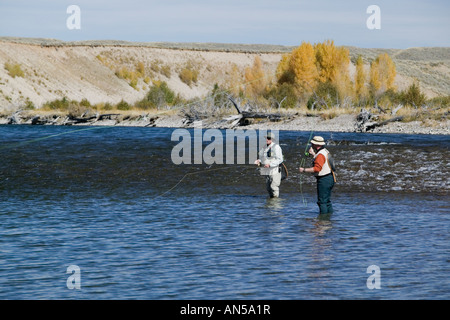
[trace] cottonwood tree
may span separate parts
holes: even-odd
[[[313,91],[317,84],[319,79],[319,75],[316,64],[316,57],[314,49],[312,45],[307,42],[303,42],[299,47],[293,50],[290,59],[289,66],[295,77],[295,81],[304,91],[309,93]]]
[[[355,82],[355,92],[357,99],[362,99],[367,96],[367,92],[366,81],[367,75],[365,70],[364,69],[364,63],[361,55],[357,57],[356,64],[356,70],[354,84]]]
[[[371,64],[370,73],[370,83],[372,90],[376,93],[382,93],[390,89],[396,90],[394,83],[396,75],[396,69],[394,63],[387,53],[383,53],[378,56]]]
[[[265,75],[261,58],[257,55],[254,60],[253,66],[245,69],[246,94],[246,95],[254,98],[261,95],[265,91],[267,84],[267,80]]]

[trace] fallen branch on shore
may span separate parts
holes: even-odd
[[[97,116],[83,117],[70,117],[69,115],[69,120],[73,122],[75,124],[79,123],[83,123],[92,122],[92,120],[97,119]]]
[[[398,116],[381,122],[377,122],[366,126],[366,131],[370,131],[376,128],[376,127],[380,127],[392,122],[402,121],[404,117],[402,116]]]
[[[20,124],[43,125],[65,125],[65,126],[81,124],[95,125],[97,122],[101,122],[107,120],[113,121],[117,124],[125,121],[134,122],[132,121],[142,122],[142,125],[147,127],[151,126],[155,126],[155,122],[158,118],[157,116],[151,117],[148,114],[136,116],[124,116],[119,113],[113,113],[90,115],[83,114],[82,116],[64,115],[64,116],[53,114],[43,116],[41,115],[33,115],[26,112],[22,114],[22,110],[18,110],[6,118],[6,124]]]
[[[97,121],[101,121],[107,119],[111,120],[113,116],[114,117],[120,116],[120,114],[116,113],[110,113],[108,114],[102,114],[98,116]]]
[[[403,116],[399,116],[391,118],[387,120],[379,122],[371,121],[371,119],[378,117],[366,110],[362,110],[358,115],[356,119],[356,127],[357,127],[356,131],[359,132],[367,132],[373,130],[378,127],[380,127],[392,122],[402,121],[404,118]]]
[[[236,101],[230,96],[228,97],[231,102],[232,102],[239,114],[239,124],[242,125],[247,125],[251,123],[253,121],[250,119],[265,119],[271,121],[279,121],[283,118],[282,117],[279,113],[263,113],[244,111]]]

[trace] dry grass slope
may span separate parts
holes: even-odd
[[[274,74],[283,53],[289,52],[294,48],[289,46],[234,44],[200,43],[141,43],[121,41],[93,41],[67,42],[51,39],[0,37],[0,110],[12,110],[26,106],[40,107],[46,102],[65,97],[79,101],[86,99],[92,104],[103,103],[115,104],[123,100],[129,103],[135,103],[143,98],[153,83],[164,80],[174,92],[187,99],[202,97],[212,90],[215,83],[232,82],[237,73],[243,74],[245,69],[252,65],[256,56],[260,57],[267,75]],[[367,65],[382,52],[387,52],[393,59],[397,68],[396,84],[399,91],[407,89],[415,79],[420,83],[422,91],[430,98],[441,95],[450,95],[450,48],[370,49],[349,47],[352,63],[361,54]],[[187,81],[181,76],[188,65],[195,66],[196,81]],[[19,66],[23,74],[13,78],[5,67],[6,63]]]

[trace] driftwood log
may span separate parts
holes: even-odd
[[[99,115],[97,121],[100,121],[106,119],[106,118],[111,119],[111,117],[116,116],[120,116],[120,114],[115,113],[111,113],[109,114],[103,114]]]
[[[86,117],[70,117],[69,115],[69,120],[73,122],[74,124],[81,123],[85,123],[95,119],[97,119],[97,117],[96,116]]]
[[[239,124],[242,125],[247,125],[251,123],[251,119],[265,119],[271,121],[279,121],[283,118],[280,114],[274,113],[263,113],[244,111],[242,109],[234,99],[230,96],[228,97],[236,109],[240,116],[239,119]]]
[[[391,118],[387,120],[378,122],[372,120],[377,117],[366,110],[362,110],[358,115],[356,119],[356,121],[357,131],[361,132],[365,132],[370,131],[378,127],[380,127],[392,122],[402,121],[404,117],[403,116],[399,116]]]
[[[29,121],[33,125],[52,125],[59,124],[68,126],[78,124],[94,124],[98,121],[110,120],[114,120],[119,123],[125,120],[135,121],[146,122],[145,126],[155,126],[155,121],[159,118],[156,117],[141,116],[137,118],[132,117],[128,116],[121,117],[121,114],[115,113],[110,113],[106,114],[99,114],[88,116],[83,115],[78,117],[72,115],[64,116],[63,120],[60,116],[55,115],[51,116],[34,116],[28,119],[27,118],[23,119],[19,114],[15,114],[8,118],[9,121],[8,124],[14,124],[25,123]]]
[[[376,127],[380,127],[392,122],[402,121],[404,117],[402,116],[398,116],[381,122],[376,122],[372,124],[366,126],[366,131],[370,131],[376,128]]]

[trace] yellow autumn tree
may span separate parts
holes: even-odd
[[[350,61],[349,56],[349,50],[343,47],[336,47],[333,40],[328,40],[322,43],[315,44],[314,49],[315,49],[317,68],[319,75],[319,83],[329,83],[337,90],[340,98],[343,99],[352,95],[352,88],[348,69]]]
[[[354,84],[355,82],[355,93],[357,98],[360,99],[366,96],[367,95],[366,80],[366,73],[364,69],[364,63],[361,55],[357,57],[356,66],[356,70]]]
[[[314,49],[315,51],[317,67],[319,75],[319,81],[324,83],[327,82],[334,82],[340,61],[338,50],[335,46],[333,40],[328,40],[322,43],[315,44]]]
[[[254,60],[253,66],[245,69],[246,95],[252,97],[256,97],[261,94],[262,94],[266,87],[267,81],[263,68],[261,58],[257,55]]]
[[[346,98],[349,98],[353,96],[353,88],[349,72],[349,63],[350,65],[349,50],[343,47],[338,47],[336,54],[336,69],[334,79],[332,79],[332,83],[336,86],[340,97],[342,101]]]
[[[288,54],[283,54],[281,59],[277,67],[276,72],[277,75],[280,76],[285,72],[289,70],[289,64],[291,56],[291,54],[287,53]]]
[[[295,82],[295,76],[291,68],[290,67],[291,53],[288,53],[283,55],[278,65],[276,70],[276,74],[278,81],[279,84],[287,83],[294,84]]]
[[[289,61],[289,67],[295,77],[295,81],[304,91],[309,92],[313,91],[317,84],[319,76],[316,65],[316,57],[314,49],[312,45],[307,42],[303,42],[300,46],[292,51],[290,60]]]
[[[242,85],[244,81],[242,73],[242,70],[239,69],[237,65],[233,63],[231,69],[228,73],[228,75],[227,79],[223,85],[229,92],[235,96],[239,96],[243,90]]]
[[[395,90],[395,86],[394,83],[396,75],[396,69],[394,63],[387,53],[383,53],[378,56],[371,64],[370,75],[370,84],[374,92],[385,92],[386,90],[393,89]]]

